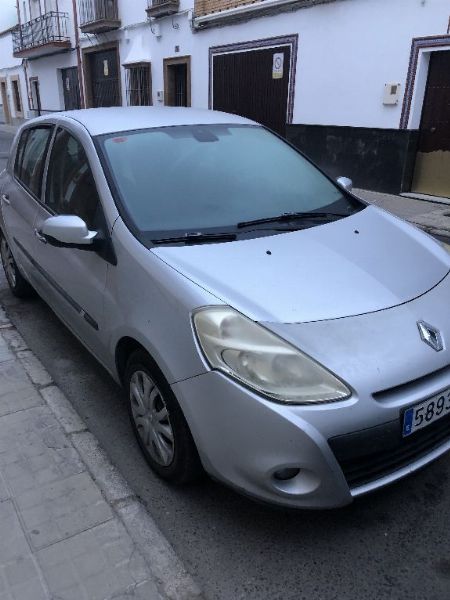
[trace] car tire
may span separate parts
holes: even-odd
[[[183,413],[168,383],[155,363],[145,351],[138,350],[131,355],[128,361],[125,373],[125,384],[128,397],[128,407],[131,423],[138,442],[147,461],[155,472],[162,478],[173,483],[182,484],[192,482],[200,478],[204,472],[195,443]]]
[[[7,240],[3,233],[0,231],[0,250],[1,260],[8,284],[13,295],[20,298],[27,298],[35,295],[35,291],[25,278],[23,276],[18,268]]]

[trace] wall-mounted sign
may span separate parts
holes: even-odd
[[[107,77],[109,76],[109,67],[108,60],[103,60],[103,68],[104,76]]]
[[[279,79],[283,78],[284,55],[284,53],[274,53],[273,55],[272,78],[275,79]]]
[[[70,91],[70,81],[69,77],[67,77],[65,78],[65,82],[66,90],[69,91]]]

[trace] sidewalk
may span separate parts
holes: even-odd
[[[0,309],[0,600],[191,600],[200,598],[200,592],[175,555],[172,548],[121,476],[109,461],[83,422],[35,356],[28,350],[24,341]]]
[[[375,204],[416,225],[431,234],[439,237],[449,239],[450,237],[450,205],[423,200],[418,200],[408,197],[397,195],[392,195],[364,190],[354,189],[355,194],[368,202]]]

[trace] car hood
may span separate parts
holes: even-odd
[[[364,314],[390,308],[409,301],[425,293],[439,283],[450,270],[450,256],[441,246],[428,236],[397,218],[371,205],[352,216],[333,222],[298,231],[251,239],[217,244],[152,248],[153,252],[172,267],[224,302],[257,321],[295,323],[333,319]]]

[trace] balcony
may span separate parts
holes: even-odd
[[[194,29],[201,29],[205,27],[211,27],[267,15],[276,14],[283,12],[296,10],[320,4],[334,2],[337,0],[194,0],[194,8],[193,23]]]
[[[118,5],[117,0],[79,0],[80,26],[80,30],[84,33],[90,33],[97,34],[117,29],[122,25],[118,15]]]
[[[67,30],[68,14],[66,13],[51,11],[39,17],[18,26],[12,31],[13,45],[13,53],[14,57],[21,58],[36,57],[51,53],[60,50],[66,50],[71,48],[71,42]]]
[[[174,14],[179,11],[179,0],[148,0],[148,7],[146,10],[148,17],[156,18]]]

